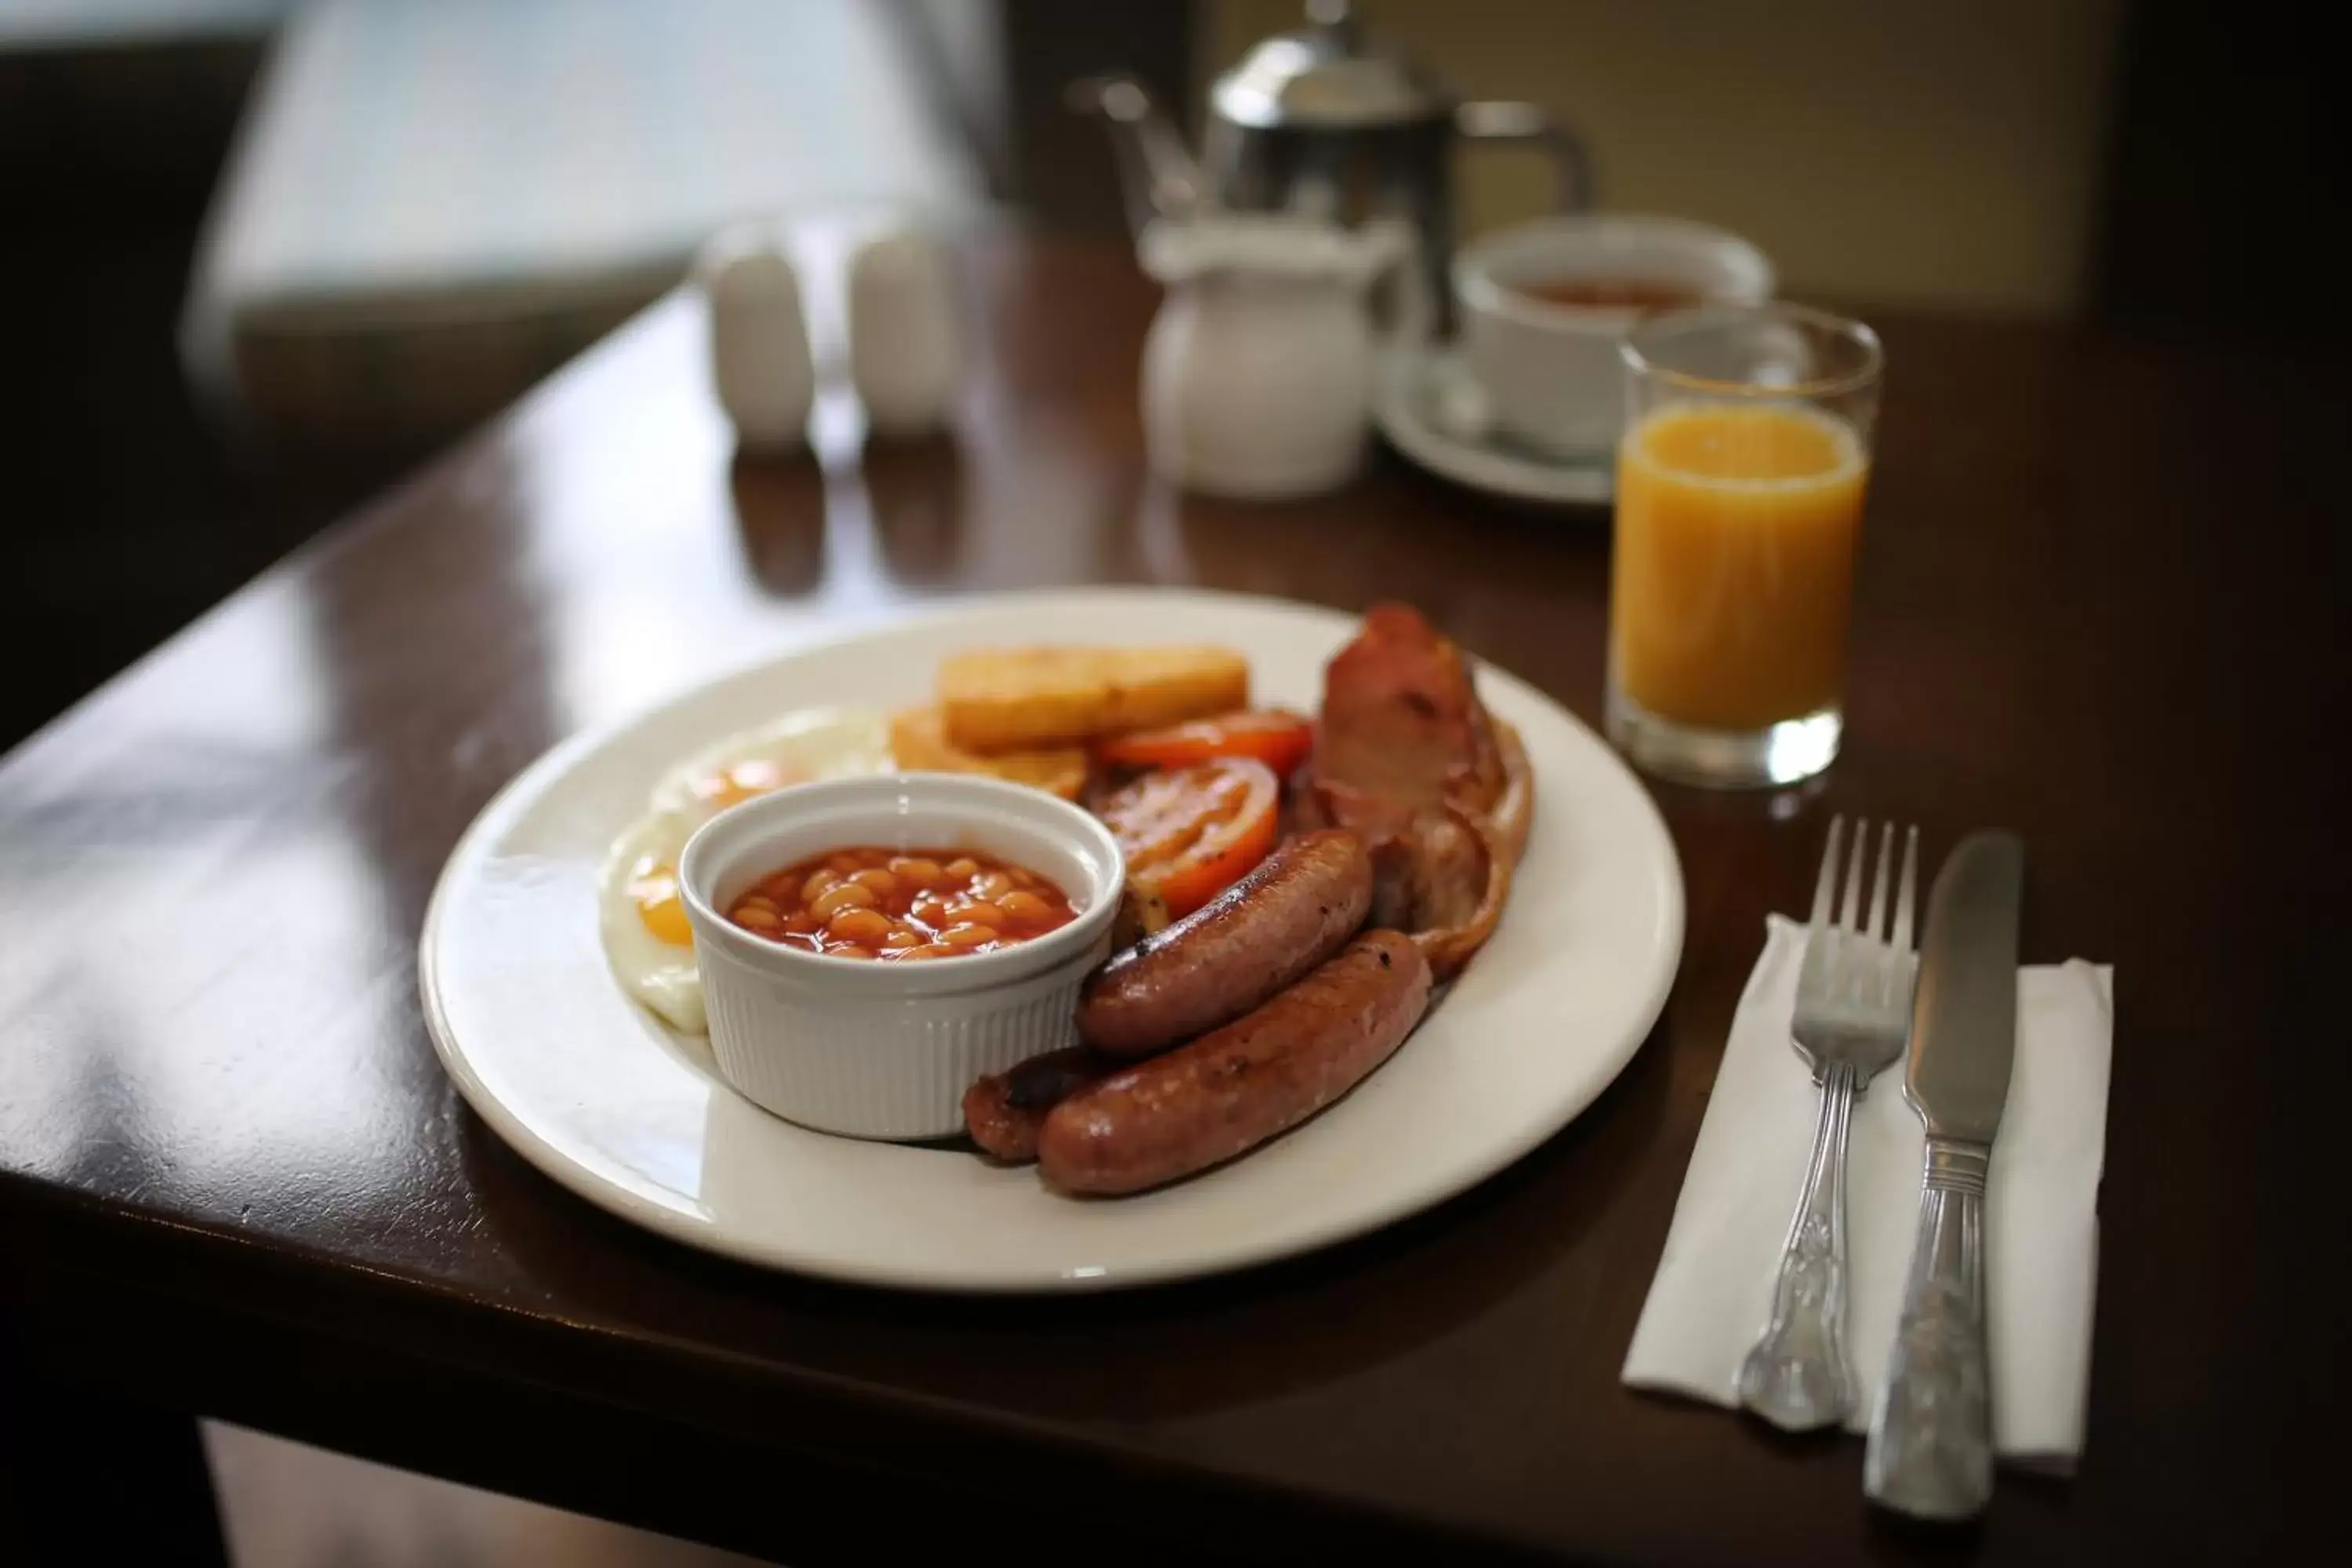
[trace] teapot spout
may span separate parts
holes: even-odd
[[[1130,76],[1115,74],[1083,78],[1069,84],[1065,100],[1075,111],[1099,114],[1108,126],[1118,159],[1131,232],[1139,235],[1154,218],[1189,218],[1208,205],[1204,177],[1189,147],[1141,82]]]

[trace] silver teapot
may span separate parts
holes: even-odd
[[[1073,84],[1073,105],[1102,113],[1114,131],[1131,219],[1139,229],[1151,218],[1181,218],[1202,209],[1286,211],[1353,226],[1381,218],[1403,218],[1418,238],[1426,298],[1440,321],[1449,317],[1446,275],[1454,244],[1453,157],[1460,142],[1531,144],[1549,153],[1557,171],[1559,211],[1579,211],[1591,205],[1591,168],[1580,142],[1536,104],[1508,101],[1463,101],[1427,69],[1369,35],[1348,0],[1309,0],[1306,27],[1264,40],[1212,86],[1204,150],[1198,162],[1139,83],[1129,77],[1096,77]]]

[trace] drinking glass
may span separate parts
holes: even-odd
[[[1618,456],[1606,723],[1611,739],[1640,767],[1673,780],[1724,787],[1792,784],[1825,770],[1840,749],[1854,559],[1869,468],[1883,354],[1869,327],[1801,305],[1707,306],[1654,316],[1631,331],[1623,345],[1628,416]]]

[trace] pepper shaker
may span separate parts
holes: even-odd
[[[917,436],[938,429],[944,423],[962,373],[962,334],[950,257],[936,237],[904,227],[872,238],[857,247],[849,268],[847,292],[848,357],[851,378],[876,433],[891,436]]]

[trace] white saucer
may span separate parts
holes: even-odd
[[[1383,436],[1413,463],[1465,487],[1508,499],[1541,504],[1605,506],[1613,496],[1613,452],[1601,449],[1581,459],[1562,459],[1543,455],[1495,430],[1483,413],[1484,397],[1457,351],[1443,344],[1394,353],[1383,368],[1375,397],[1374,418]]]

